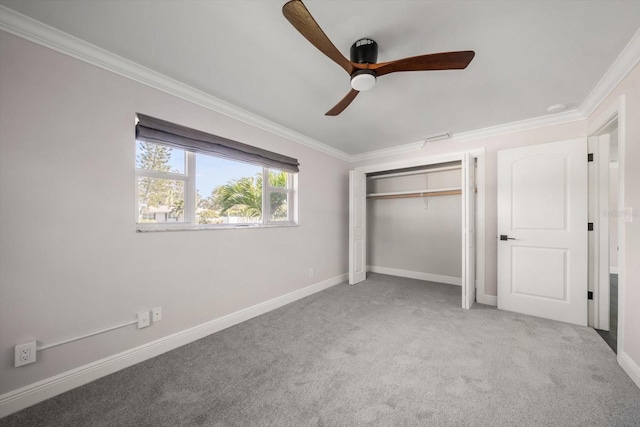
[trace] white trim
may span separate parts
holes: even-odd
[[[483,294],[476,293],[476,302],[481,304],[493,306],[497,306],[497,296],[487,295],[488,294],[481,295]]]
[[[494,126],[476,130],[454,134],[451,140],[464,142],[504,134],[539,128],[573,122],[582,120],[586,117],[578,110],[573,110],[558,114],[542,116]]]
[[[595,119],[591,123],[588,130],[588,135],[597,135],[603,129],[611,123],[612,119],[617,117],[618,123],[618,166],[619,170],[618,177],[618,212],[624,212],[625,206],[625,186],[624,175],[626,164],[625,154],[626,140],[626,120],[625,95],[621,95]],[[618,283],[618,322],[617,345],[618,362],[633,379],[632,372],[639,372],[631,368],[638,365],[625,353],[625,318],[626,264],[625,247],[626,225],[625,221],[618,221]],[[636,384],[640,384],[637,375],[634,380]],[[628,367],[623,366],[624,362]]]
[[[196,181],[198,173],[197,169],[196,152],[185,151],[185,170],[187,178],[184,185],[184,193],[183,206],[184,210],[183,214],[185,219],[193,224],[196,224],[197,199],[197,194]],[[136,186],[140,185],[136,179]],[[139,209],[138,203],[136,203],[137,209]],[[136,168],[136,172],[138,172],[138,168]]]
[[[583,102],[579,110],[585,118],[592,114],[595,110],[605,99],[621,82],[633,69],[640,61],[640,30],[638,30],[618,56],[601,79],[596,85]]]
[[[451,139],[446,140],[452,142],[465,142],[493,136],[537,128],[573,122],[585,119],[585,117],[578,109],[558,114],[543,116],[489,127],[466,132],[457,133],[452,135]],[[356,154],[351,156],[351,162],[358,162],[371,159],[388,157],[393,155],[419,151],[423,149],[425,145],[424,141],[420,141],[389,148]]]
[[[633,360],[627,353],[618,351],[618,363],[629,376],[636,385],[640,388],[640,366],[633,361]]]
[[[626,222],[620,220],[618,223],[618,267],[619,271],[618,282],[618,329],[617,346],[618,354],[625,354],[625,335],[626,323],[625,313],[626,291]],[[624,212],[626,199],[625,195],[626,143],[626,109],[625,105],[626,101],[625,95],[621,95],[617,104],[618,132],[618,162],[619,166],[618,181],[618,212]]]
[[[624,107],[624,95],[622,95],[597,116],[597,118],[590,121],[587,133],[588,136],[598,136],[602,130],[606,129],[612,122],[618,118],[618,116]],[[618,138],[620,138],[620,123],[618,123]],[[619,168],[620,159],[619,157],[617,163]]]
[[[444,163],[456,161],[462,161],[465,152],[457,152],[455,153],[449,153],[437,156],[421,157],[416,157],[409,159],[378,164],[356,167],[354,170],[365,173],[369,173],[387,171],[418,166],[425,166],[433,164]],[[470,153],[472,154],[476,151],[472,151]]]
[[[420,142],[415,142],[396,146],[367,152],[351,155],[351,161],[352,163],[366,160],[371,159],[387,157],[398,154],[400,154],[422,150],[425,145],[424,141],[418,141]]]
[[[348,154],[292,130],[185,84],[108,51],[22,14],[4,6],[0,5],[0,30],[4,31],[82,61],[195,104],[295,142],[307,147],[348,162],[352,158]]]
[[[4,394],[0,396],[0,418],[110,374],[157,356],[263,314],[343,282],[347,279],[347,274],[342,274],[326,280],[255,305],[140,346],[99,360]]]
[[[616,267],[610,266],[609,273],[612,274],[619,274],[619,272],[618,267]]]
[[[486,258],[485,251],[486,217],[486,181],[485,177],[486,173],[486,165],[485,161],[486,151],[485,146],[473,153],[476,158],[476,187],[477,191],[476,196],[476,302],[483,304],[497,306],[497,297],[495,296],[486,294]]]
[[[475,175],[476,169],[476,158],[468,153],[464,155],[462,163],[462,169],[460,179],[462,188],[461,207],[462,228],[461,239],[462,279],[462,294],[461,296],[462,308],[466,310],[470,309],[476,301],[476,270],[475,266],[476,262],[476,223],[475,219],[476,209],[476,193],[475,189],[476,183]]]
[[[456,277],[433,274],[392,268],[367,265],[367,271],[374,273],[384,274],[389,275],[414,279],[461,286],[462,282],[460,277]]]
[[[318,151],[351,163],[421,150],[426,145],[424,140],[388,148],[351,155],[235,106],[229,103],[156,72],[24,15],[4,6],[0,5],[0,29],[25,39],[156,89],[233,118]],[[587,118],[597,107],[640,61],[640,29],[632,38],[597,84],[582,103],[579,109],[552,115],[547,115],[456,134],[452,136],[451,141],[466,141],[535,128],[572,122]]]

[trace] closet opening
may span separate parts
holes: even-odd
[[[461,286],[462,268],[462,233],[461,162],[451,162],[442,164],[367,174],[367,251],[368,271],[372,272]]]
[[[457,286],[461,288],[462,308],[469,309],[476,300],[476,178],[476,158],[468,153],[449,156],[433,162],[378,165],[352,170],[350,174],[350,258],[349,283],[354,284],[365,280],[367,272],[379,273]]]

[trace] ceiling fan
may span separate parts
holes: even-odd
[[[333,44],[317,23],[301,0],[290,0],[283,7],[283,13],[285,17],[309,42],[345,70],[351,77],[351,90],[343,99],[324,115],[335,116],[341,113],[355,98],[359,92],[371,89],[375,84],[377,78],[383,75],[403,71],[419,71],[461,69],[465,69],[475,56],[475,51],[464,51],[430,54],[411,57],[383,63],[376,63],[377,57],[377,44],[374,40],[367,38],[360,39],[351,46],[350,53],[351,60],[347,60]]]

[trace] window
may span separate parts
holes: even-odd
[[[297,173],[284,168],[293,169],[291,165],[284,164],[279,168],[256,161],[252,162],[236,159],[231,155],[222,156],[217,153],[182,146],[176,147],[169,138],[168,144],[160,142],[158,138],[141,137],[137,128],[136,153],[136,179],[137,183],[136,218],[138,230],[148,230],[286,225],[296,225],[295,201]]]

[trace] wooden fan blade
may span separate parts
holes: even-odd
[[[354,70],[352,63],[346,59],[329,39],[311,15],[301,0],[291,0],[284,5],[282,10],[285,17],[299,32],[319,50],[335,62],[351,75]]]
[[[359,91],[352,89],[338,104],[337,104],[324,115],[329,116],[336,116],[342,112],[355,98],[358,95]]]
[[[453,69],[465,69],[469,64],[475,55],[475,51],[460,51],[458,52],[451,52],[431,54],[412,57],[397,60],[384,63],[372,64],[366,68],[375,70],[377,76],[379,76],[395,72],[408,71],[446,70]]]

